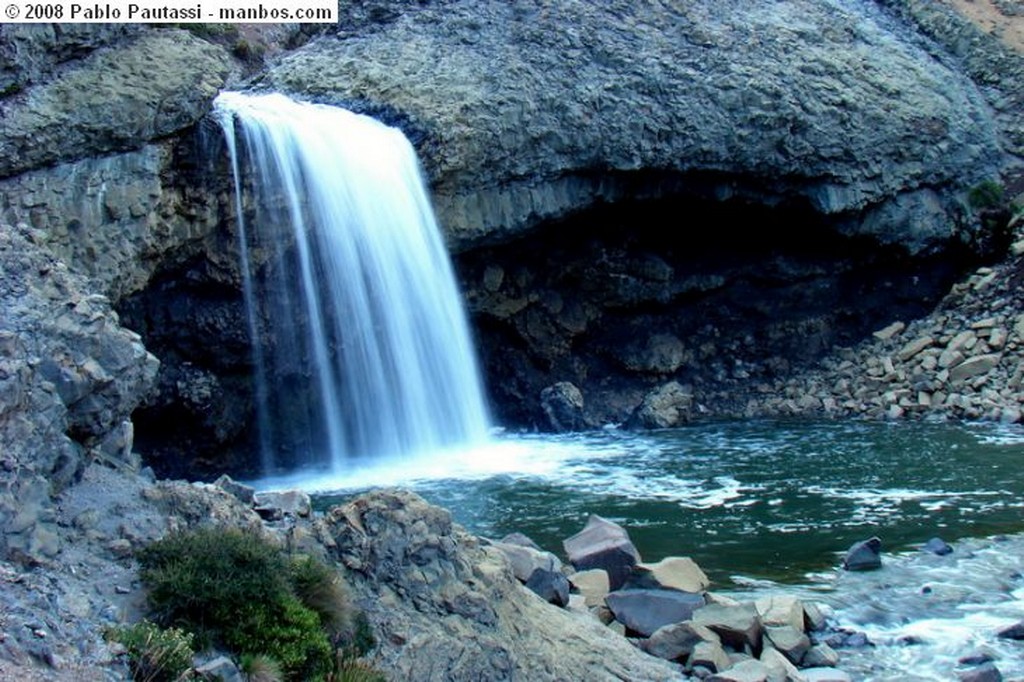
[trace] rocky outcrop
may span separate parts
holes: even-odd
[[[85,279],[70,272],[64,264],[41,248],[39,234],[25,227],[0,227],[0,434],[5,445],[0,473],[0,557],[12,552],[27,562],[53,555],[58,549],[52,529],[51,493],[59,492],[78,476],[89,458],[96,457],[126,464],[131,461],[132,446],[131,413],[154,384],[159,361],[145,350],[138,335],[121,327],[108,299],[93,292]]]
[[[380,643],[374,660],[397,678],[422,680],[489,679],[567,680],[679,679],[679,671],[646,655],[587,615],[575,615],[547,603],[518,583],[499,549],[486,546],[453,523],[449,511],[429,505],[412,493],[393,491],[368,494],[329,512],[324,522],[327,534],[334,540],[329,552],[347,569],[349,582],[361,607],[365,609]]]
[[[226,81],[231,65],[227,52],[182,30],[145,31],[116,49],[99,49],[84,58],[65,65],[57,78],[29,86],[25,90],[0,101],[4,124],[0,147],[0,176],[8,176],[37,167],[138,148],[155,139],[169,135],[194,124],[208,109],[210,101]]]
[[[1024,374],[1024,303],[1018,287],[1024,268],[1024,242],[1019,242],[1009,260],[994,267],[983,267],[953,287],[934,312],[909,324],[899,321],[880,327],[869,340],[842,350],[818,366],[765,386],[761,396],[751,398],[742,414],[753,416],[771,414],[866,417],[880,419],[941,417],[959,419],[983,419],[1013,423],[1020,422],[1023,409],[1021,388]]]
[[[717,198],[744,195],[767,201],[798,197],[822,213],[837,214],[879,207],[899,195],[902,207],[883,216],[858,218],[849,229],[918,248],[952,234],[948,191],[997,174],[1003,162],[996,125],[975,85],[927,49],[907,27],[870,3],[851,3],[839,11],[830,3],[807,1],[780,7],[773,3],[688,3],[686,7],[638,7],[627,2],[593,3],[569,1],[556,4],[440,3],[405,12],[377,30],[320,39],[280,60],[258,84],[383,114],[402,124],[419,142],[442,217],[456,244],[496,238],[599,202],[627,196],[701,192]]]

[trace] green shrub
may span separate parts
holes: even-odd
[[[997,182],[992,180],[985,180],[969,190],[968,195],[968,202],[972,208],[976,210],[989,209],[995,209],[1003,206],[1004,195],[1005,191],[1003,186]]]
[[[309,576],[321,569],[309,568],[295,569],[303,563],[290,561],[283,551],[254,532],[222,528],[204,528],[171,534],[139,552],[140,576],[150,589],[149,600],[160,623],[178,625],[198,633],[206,643],[219,643],[240,654],[265,655],[278,661],[288,680],[323,680],[332,667],[334,651],[320,612],[303,605],[300,593],[328,590],[297,584],[296,574],[301,574],[303,583],[314,582]],[[337,575],[323,566],[324,575]]]
[[[352,627],[352,616],[354,611],[340,576],[337,571],[320,561],[308,556],[301,556],[293,559],[290,567],[291,571],[290,579],[296,595],[303,605],[317,613],[325,627],[334,635],[340,635],[349,632]]]
[[[248,682],[283,682],[284,676],[280,663],[268,656],[264,655],[258,655],[248,654],[242,656],[240,662],[240,669],[245,675]]]
[[[192,668],[192,660],[194,653],[192,634],[176,628],[163,629],[151,622],[143,621],[135,624],[112,628],[107,634],[108,638],[121,644],[126,648],[133,680],[144,682],[170,682],[187,679]]]
[[[386,676],[381,672],[373,667],[354,658],[349,658],[339,655],[336,668],[334,674],[331,679],[331,682],[388,682]]]

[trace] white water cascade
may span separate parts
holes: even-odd
[[[334,107],[296,102],[280,94],[256,95],[229,92],[219,95],[214,106],[227,138],[236,184],[236,208],[249,331],[253,341],[255,398],[264,475],[286,468],[312,467],[338,474],[368,459],[412,455],[481,444],[487,440],[488,416],[467,321],[452,268],[428,198],[414,149],[402,133],[371,118]]]

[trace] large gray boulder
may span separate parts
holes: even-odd
[[[396,3],[388,23],[375,30],[322,38],[285,57],[261,78],[260,85],[380,113],[399,123],[418,140],[443,220],[457,244],[493,238],[622,194],[654,196],[681,190],[687,173],[709,173],[729,180],[718,186],[713,178],[703,182],[711,196],[799,197],[829,215],[883,206],[884,211],[849,226],[916,249],[952,234],[947,189],[969,186],[994,174],[1003,161],[997,128],[982,95],[970,80],[933,55],[910,26],[874,3],[847,3],[840,8],[825,0],[802,0],[781,5],[768,0],[642,5],[621,0],[599,3],[563,0],[556,3],[446,2],[411,9]],[[644,169],[658,171],[645,183],[624,180],[629,173]]]
[[[571,564],[578,570],[601,569],[607,572],[611,590],[616,590],[623,586],[641,557],[629,537],[627,532],[622,526],[596,515],[591,515],[581,531],[563,541],[563,546]]]
[[[318,537],[328,538],[332,557],[344,566],[355,600],[366,610],[379,644],[374,657],[395,679],[438,680],[567,680],[678,679],[678,673],[668,664],[648,656],[591,618],[577,616],[540,600],[516,581],[501,550],[485,545],[453,523],[449,511],[430,505],[414,494],[402,491],[373,492],[329,511],[319,524]]]

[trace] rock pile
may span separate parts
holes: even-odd
[[[1024,270],[1024,241],[1013,245],[1014,256],[998,266],[980,268],[953,289],[933,313],[908,325],[899,320],[875,332],[872,338],[854,348],[842,349],[836,356],[823,362],[820,368],[756,387],[760,394],[748,400],[743,416],[786,415],[852,416],[876,419],[920,418],[927,417],[978,419],[1015,423],[1021,421],[1024,404],[1024,302],[1020,284]]]
[[[568,598],[569,609],[593,618],[631,639],[642,650],[656,657],[680,664],[689,675],[721,682],[755,680],[809,680],[842,682],[851,678],[838,668],[839,656],[829,643],[843,640],[826,634],[826,621],[818,605],[786,595],[775,595],[743,603],[708,591],[709,579],[695,562],[685,557],[669,557],[652,564],[644,563],[624,528],[601,517],[591,516],[583,530],[563,542],[572,567],[565,570],[575,593]],[[550,569],[556,557],[535,547],[530,550],[534,562],[516,570],[517,577]],[[521,562],[520,545],[510,545],[506,540],[493,544],[515,563]]]

